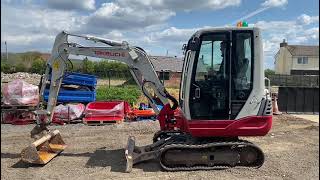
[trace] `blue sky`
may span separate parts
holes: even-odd
[[[319,45],[319,0],[197,0],[178,0],[174,1],[168,0],[1,0],[1,45],[7,40],[9,52],[21,52],[33,50],[44,52],[50,52],[56,34],[63,30],[81,34],[88,34],[116,40],[125,40],[133,45],[143,47],[150,55],[166,55],[167,50],[170,56],[182,56],[181,47],[197,29],[205,27],[215,27],[228,25],[235,26],[236,20],[245,19],[250,25],[260,27],[263,31],[264,57],[264,63],[267,68],[273,68],[274,56],[279,48],[279,43],[286,38],[289,44]]]

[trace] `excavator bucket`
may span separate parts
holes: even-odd
[[[21,157],[22,161],[33,164],[45,164],[47,163],[61,152],[66,148],[66,145],[64,141],[63,141],[59,131],[58,130],[54,130],[54,131],[42,137],[34,142],[29,146],[27,148],[23,149],[21,153]]]

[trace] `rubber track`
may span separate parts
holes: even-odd
[[[182,167],[168,167],[162,163],[162,161],[163,153],[170,149],[175,148],[173,149],[180,148],[186,149],[188,148],[193,149],[197,149],[208,148],[216,146],[244,146],[248,147],[248,146],[252,147],[256,149],[258,154],[258,157],[261,157],[260,161],[253,164],[256,164],[256,166],[245,166],[247,167],[254,168],[258,168],[262,166],[264,162],[264,155],[261,149],[257,146],[250,142],[243,140],[238,140],[240,141],[230,142],[231,141],[225,142],[216,142],[197,144],[191,144],[179,143],[166,145],[162,148],[161,149],[160,160],[160,164],[162,168],[168,171],[182,171],[203,170],[209,170],[226,169],[231,167],[229,166],[218,165],[216,166],[202,166]],[[245,167],[240,165],[236,165],[236,167]]]

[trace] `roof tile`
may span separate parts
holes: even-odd
[[[292,55],[295,56],[319,56],[319,46],[313,46],[297,45],[288,45],[287,48]]]

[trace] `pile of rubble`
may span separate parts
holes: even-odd
[[[37,74],[23,72],[19,72],[11,74],[6,74],[2,72],[1,73],[1,82],[3,83],[7,83],[17,79],[19,79],[31,84],[35,85],[39,85],[41,77],[41,75]]]

